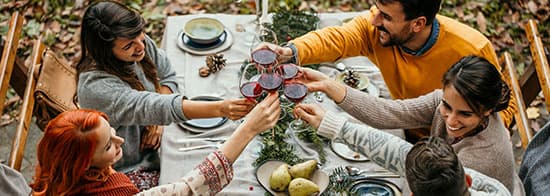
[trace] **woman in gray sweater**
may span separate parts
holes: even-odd
[[[175,72],[163,51],[159,50],[151,39],[144,34],[145,21],[138,13],[119,3],[107,1],[91,4],[83,16],[81,28],[81,38],[82,57],[77,66],[78,78],[78,101],[81,107],[102,111],[109,116],[109,122],[116,130],[118,135],[122,137],[127,141],[122,145],[124,150],[122,159],[114,166],[116,170],[126,173],[131,172],[135,178],[130,175],[136,184],[150,184],[154,186],[157,182],[142,182],[154,179],[158,175],[159,161],[157,150],[159,146],[162,133],[162,126],[195,118],[219,117],[223,116],[232,119],[239,119],[248,113],[255,103],[244,99],[210,102],[190,101],[178,92],[178,86]]]
[[[503,81],[498,70],[485,59],[473,56],[463,58],[449,69],[443,77],[443,89],[434,91],[418,98],[399,100],[391,100],[375,97],[348,87],[331,79],[319,72],[309,69],[304,69],[304,79],[309,91],[323,91],[343,109],[354,117],[375,128],[382,129],[409,129],[423,127],[431,127],[431,135],[443,137],[451,144],[464,166],[475,170],[500,181],[512,192],[522,193],[523,189],[514,168],[514,161],[509,134],[497,112],[507,107],[510,95],[508,86]],[[336,130],[341,130],[346,120],[328,112],[324,115],[320,115],[309,107],[298,106],[296,112],[305,119],[322,118],[318,131],[320,135],[333,136]]]

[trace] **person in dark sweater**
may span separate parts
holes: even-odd
[[[43,136],[38,145],[37,154],[38,162],[32,187],[34,195],[46,196],[59,195],[103,195],[107,196],[142,195],[213,195],[220,191],[231,182],[233,175],[232,165],[246,146],[257,134],[274,126],[279,118],[280,108],[278,93],[273,93],[267,97],[252,110],[245,121],[237,128],[226,142],[220,148],[208,155],[204,161],[178,181],[156,187],[140,192],[127,176],[122,173],[115,171],[111,166],[124,156],[121,146],[124,142],[123,138],[117,136],[115,131],[110,125],[106,114],[94,110],[82,109],[64,112],[48,123]]]

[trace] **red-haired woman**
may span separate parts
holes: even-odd
[[[107,116],[99,111],[82,109],[64,112],[50,122],[46,128],[43,137],[38,146],[37,154],[38,162],[32,187],[34,195],[132,195],[137,194],[138,190],[125,174],[114,171],[111,166],[122,157],[121,145],[125,140],[117,136],[114,129],[109,125]],[[179,181],[153,188],[139,194],[144,195],[159,195],[169,193],[177,193],[183,195],[212,195],[218,192],[232,180],[233,174],[232,165],[251,139],[260,132],[274,126],[280,114],[278,93],[270,95],[256,106],[245,121],[237,128],[221,148],[212,153],[192,171]]]

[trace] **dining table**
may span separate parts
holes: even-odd
[[[180,93],[189,98],[205,96],[226,99],[242,98],[239,88],[239,74],[245,61],[250,58],[251,44],[257,29],[255,21],[257,15],[203,14],[195,14],[193,15],[171,16],[167,17],[164,35],[160,46],[165,52],[176,72]],[[241,124],[242,120],[228,120],[220,126],[206,129],[201,129],[174,123],[165,127],[160,150],[161,162],[159,185],[177,181],[203,161],[207,155],[215,150],[223,139],[227,137]],[[215,18],[223,23],[230,39],[226,40],[232,42],[224,49],[215,49],[208,51],[191,51],[182,47],[181,42],[182,30],[187,21],[199,17]],[[258,157],[262,146],[261,137],[257,136],[247,146],[237,160],[233,163],[234,175],[233,181],[217,195],[263,195],[266,191],[259,182],[256,176],[257,167],[252,164]],[[334,65],[341,63],[354,68],[369,78],[370,85],[376,87],[376,96],[391,98],[377,67],[365,57],[354,57],[332,62],[322,63],[318,70],[334,78],[342,70],[336,69]],[[345,159],[333,152],[329,144],[324,147],[326,154],[326,162],[322,164],[319,169],[329,175],[335,168],[350,165],[362,169],[383,169],[371,161],[357,161]],[[312,143],[305,142],[297,138],[294,133],[290,132],[290,136],[285,142],[295,146],[296,153],[303,159],[318,159],[319,155]],[[367,12],[321,13],[316,15],[320,18],[319,27],[339,25],[343,22]],[[199,76],[199,69],[205,66],[206,55],[221,53],[226,60],[225,65],[222,69],[205,77]],[[322,93],[316,95],[321,97],[312,97],[314,93],[309,93],[308,98],[325,109],[333,111],[348,118],[353,122],[361,123],[342,110],[331,100]],[[401,178],[387,179],[405,191],[403,195],[408,195],[405,180]],[[385,130],[400,137],[404,137],[402,130]],[[182,151],[181,149],[196,146],[207,146],[191,150]]]

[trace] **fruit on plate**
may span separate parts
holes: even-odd
[[[311,181],[303,178],[296,178],[291,181],[289,185],[288,190],[290,196],[304,196],[315,195],[315,194],[320,192],[318,185]]]
[[[309,160],[304,162],[293,165],[289,170],[290,175],[294,178],[302,178],[309,179],[311,175],[317,168],[317,161],[315,160]]]
[[[271,189],[277,191],[285,191],[287,188],[291,180],[291,175],[289,174],[288,167],[290,167],[286,164],[283,164],[273,171],[270,177],[270,181],[269,181]]]

